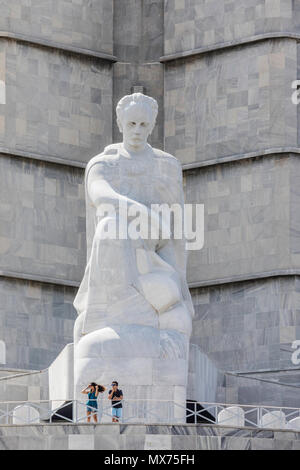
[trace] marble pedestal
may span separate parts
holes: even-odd
[[[86,402],[86,396],[80,392],[92,381],[109,387],[113,380],[117,380],[124,394],[123,415],[124,421],[141,422],[162,422],[166,423],[185,422],[186,395],[188,355],[188,337],[174,330],[160,330],[147,325],[129,325],[109,326],[85,335],[75,346],[74,359],[76,366],[74,372],[75,385],[74,394],[76,399],[82,403]],[[77,418],[82,419],[86,413],[85,406],[79,405],[77,412]],[[100,404],[109,414],[108,405],[101,396],[99,400]],[[107,416],[103,415],[103,422],[107,421]],[[107,391],[103,395],[107,396]]]

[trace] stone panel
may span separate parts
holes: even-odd
[[[165,77],[165,150],[173,154],[185,164],[210,160],[218,158],[276,147],[297,146],[297,107],[291,101],[292,83],[297,77],[297,50],[296,41],[292,39],[274,39],[189,58],[177,60],[166,64]]]
[[[290,250],[292,257],[292,266],[297,268],[300,264],[300,170],[299,157],[291,158],[290,165],[290,203],[289,207],[290,225]]]
[[[111,54],[113,53],[113,2],[110,0],[78,0],[74,1],[64,0],[21,0],[1,0],[0,30],[55,42],[59,43],[63,46],[73,46]]]
[[[72,304],[75,294],[75,288],[61,287],[50,285],[5,278],[1,277],[0,282],[0,330],[6,342],[6,368],[29,369],[38,370],[48,367],[67,343],[72,342],[74,321],[77,316]],[[16,389],[17,397],[10,400],[19,399],[20,389]],[[33,388],[30,393],[34,400],[34,392]],[[28,393],[26,386],[23,393]]]
[[[211,425],[191,425],[173,426],[155,425],[151,426],[129,425],[113,425],[114,433],[112,433],[109,425],[104,424],[92,425],[71,425],[52,424],[48,425],[0,426],[0,450],[32,449],[65,450],[75,449],[102,450],[140,450],[144,449],[159,450],[213,450],[268,449],[299,449],[300,433],[282,430],[268,430],[226,427]],[[183,456],[182,463],[187,462],[192,464],[193,455],[189,452],[188,456]],[[109,454],[105,457],[113,459],[115,455]],[[196,455],[193,462],[197,462]],[[132,461],[130,466],[135,466]],[[128,465],[128,455],[126,461]]]
[[[12,152],[22,151],[76,161],[85,163],[111,142],[112,88],[112,74],[111,65],[101,60],[19,43],[1,39],[0,44],[0,69],[3,65],[5,72],[4,77],[6,88],[6,104],[0,104],[0,146]]]
[[[300,171],[300,161],[298,156],[286,154],[244,160],[185,171],[185,191],[187,203],[204,203],[204,245],[201,250],[190,251],[188,257],[188,282],[194,283],[219,279],[226,279],[236,276],[243,277],[300,266],[299,255],[291,250],[299,250],[299,236],[294,224],[298,224],[299,191],[296,186]]]
[[[48,370],[44,370],[39,372],[34,371],[26,372],[18,370],[8,370],[2,369],[0,372],[0,401],[3,402],[8,401],[13,402],[14,401],[18,402],[23,401],[34,401],[47,400],[49,396],[48,385]],[[0,420],[0,424],[5,424],[6,420],[4,417]],[[11,402],[10,409],[13,409],[17,404]]]
[[[2,156],[0,160],[0,258],[1,270],[24,274],[44,276],[69,281],[80,281],[84,270],[85,262],[85,210],[83,176],[83,170],[56,164],[41,162],[35,160]]]
[[[157,61],[163,53],[163,20],[164,0],[143,0],[142,2],[134,0],[114,0],[114,53],[120,61],[135,63],[140,63],[152,61]]]
[[[270,369],[278,370],[298,368],[292,362],[292,342],[300,337],[299,317],[300,301],[300,285],[298,276],[280,277],[233,283],[195,289],[191,291],[195,308],[195,315],[191,339],[191,343],[198,344],[200,348],[215,364],[218,368],[224,371],[256,371]],[[247,380],[244,391],[248,389],[246,402],[240,386],[237,395],[233,395],[231,403],[264,403],[264,395],[260,396],[256,393],[250,398],[249,391],[252,384]],[[282,402],[272,387],[273,404]],[[230,392],[231,385],[227,381],[226,386]],[[228,394],[226,401],[230,400]]]
[[[289,407],[298,408],[299,404],[299,392],[300,374],[298,369],[288,369],[292,364],[290,360],[291,356],[291,345],[280,345],[280,352],[285,353],[286,361],[286,370],[273,370],[261,372],[244,374],[244,373],[239,374],[225,373],[223,383],[219,382],[218,395],[217,402],[238,403],[242,405],[260,405],[280,407]],[[287,418],[288,420],[293,418],[297,414],[291,413]],[[247,417],[251,421],[251,412]]]
[[[231,0],[166,0],[164,16],[164,54],[170,54],[207,46],[211,46],[232,41],[237,41],[260,34],[276,32],[299,32],[300,18],[300,9],[299,2],[291,0],[240,0],[236,2]]]

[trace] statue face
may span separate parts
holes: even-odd
[[[122,122],[119,122],[119,126],[120,130],[123,134],[123,141],[126,147],[135,151],[142,150],[145,146],[147,142],[148,137],[153,129],[153,119],[151,111],[145,106],[138,104],[128,107],[124,112],[122,118]]]

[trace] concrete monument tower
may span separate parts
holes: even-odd
[[[193,308],[186,280],[186,258],[184,238],[174,237],[174,224],[158,210],[153,209],[153,204],[170,206],[175,203],[183,211],[182,171],[179,161],[170,154],[153,148],[146,142],[154,127],[158,109],[157,101],[141,93],[123,96],[116,108],[118,126],[123,135],[123,142],[107,146],[102,153],[91,159],[87,166],[85,175],[87,222],[87,263],[85,273],[74,302],[78,315],[74,330],[74,398],[80,400],[82,388],[92,381],[106,384],[117,379],[128,398],[158,400],[162,408],[158,413],[165,413],[165,418],[185,418],[185,409],[188,363],[189,341]],[[133,230],[138,219],[140,226],[138,233]],[[174,409],[173,401],[185,407]]]

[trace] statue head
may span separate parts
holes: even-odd
[[[124,96],[118,103],[116,108],[117,118],[117,123],[120,131],[123,135],[123,143],[128,149],[137,151],[141,150],[145,147],[148,138],[154,128],[158,111],[158,105],[156,100],[148,96],[141,93],[132,93],[134,94]]]

